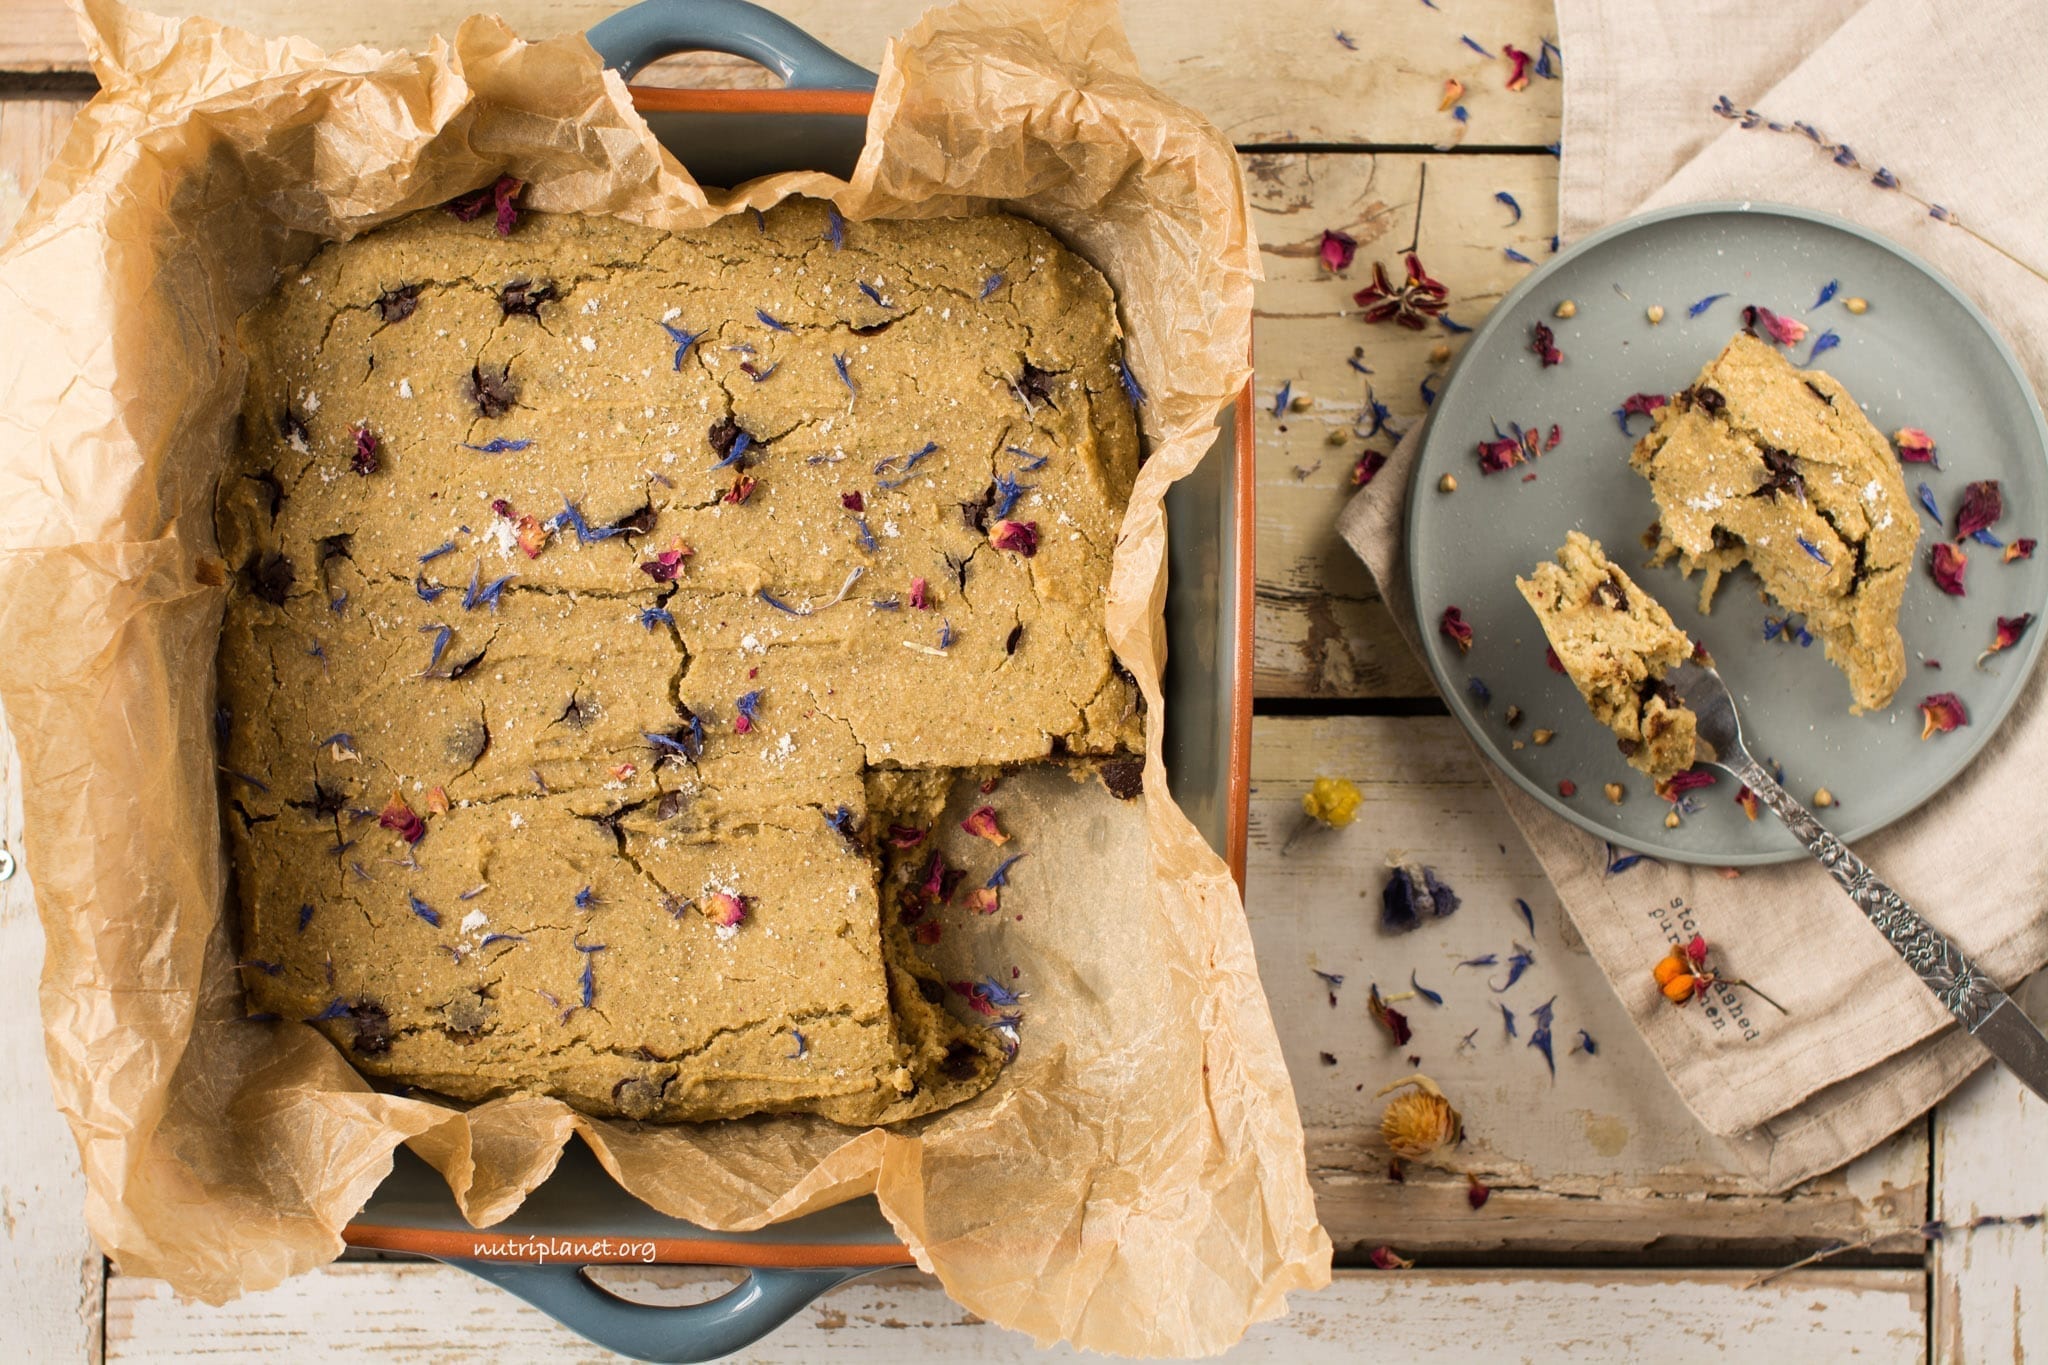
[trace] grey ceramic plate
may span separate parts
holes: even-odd
[[[1995,535],[2048,537],[2048,427],[2015,359],[1980,311],[1921,261],[1855,225],[1795,208],[1757,204],[1698,204],[1645,215],[1596,234],[1533,271],[1476,332],[1433,410],[1408,505],[1408,561],[1429,664],[1451,708],[1486,755],[1553,811],[1614,844],[1678,861],[1739,865],[1787,861],[1803,852],[1767,813],[1750,823],[1726,780],[1692,795],[1697,808],[1674,831],[1663,824],[1668,807],[1624,760],[1565,678],[1546,667],[1544,634],[1513,585],[1577,529],[1595,538],[1711,652],[1737,698],[1752,751],[1782,763],[1789,788],[1804,799],[1824,785],[1841,800],[1825,817],[1848,840],[1868,835],[1912,811],[1950,781],[1993,736],[2035,662],[2044,631],[1974,669],[2000,615],[2042,614],[2048,594],[2048,555],[2005,565],[1996,549],[1970,543],[1966,598],[1944,597],[1924,570],[1928,548],[1942,532],[1921,511],[1922,543],[1900,617],[1910,671],[1888,712],[1850,717],[1848,684],[1815,646],[1764,638],[1768,607],[1746,569],[1723,583],[1709,617],[1697,611],[1697,585],[1672,566],[1648,570],[1639,537],[1657,515],[1646,483],[1627,468],[1627,452],[1648,421],[1636,417],[1624,436],[1612,412],[1633,392],[1675,393],[1739,330],[1741,308],[1753,302],[1808,323],[1810,336],[1789,352],[1800,363],[1826,328],[1842,338],[1818,365],[1846,384],[1881,432],[1917,425],[1936,438],[1943,467],[1905,466],[1908,491],[1926,481],[1950,526],[1965,482],[1998,478],[2007,509]],[[1532,467],[1481,477],[1474,448],[1498,423],[1562,427],[1562,443]],[[1972,724],[1922,742],[1918,700],[1948,690],[1963,697]],[[1436,627],[1445,606],[1458,605],[1476,632],[1465,656]],[[1529,348],[1534,323],[1550,324],[1566,359],[1546,371]],[[1601,794],[1604,783],[1623,782],[1629,794],[1618,807]],[[1695,319],[1688,307],[1717,292],[1728,295]],[[1539,726],[1557,731],[1547,747],[1526,742]],[[1827,306],[1813,306],[1828,280],[1841,286]],[[1504,724],[1510,703],[1527,715],[1517,730]],[[1852,295],[1870,301],[1862,317],[1843,308]],[[1569,321],[1551,316],[1565,298],[1578,307]],[[1473,696],[1475,676],[1491,691],[1490,704]],[[1444,473],[1457,476],[1456,493],[1437,490]],[[1661,326],[1646,319],[1651,304],[1666,310]],[[1560,780],[1576,783],[1574,798],[1559,796]]]

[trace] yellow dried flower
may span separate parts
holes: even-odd
[[[1362,793],[1354,783],[1342,778],[1318,777],[1310,790],[1303,795],[1301,804],[1304,815],[1329,828],[1343,828],[1353,821],[1362,802]]]
[[[1459,1141],[1462,1135],[1462,1118],[1433,1080],[1418,1073],[1383,1087],[1376,1094],[1383,1096],[1393,1091],[1416,1087],[1414,1091],[1398,1095],[1387,1103],[1381,1118],[1381,1134],[1395,1156],[1407,1159],[1420,1159]]]

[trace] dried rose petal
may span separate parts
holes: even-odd
[[[1561,363],[1564,357],[1561,349],[1557,347],[1553,330],[1543,323],[1537,322],[1533,327],[1531,351],[1539,356],[1543,369]]]
[[[858,490],[841,493],[840,500],[843,508],[855,513],[861,513],[865,510],[863,494]]]
[[[379,466],[379,439],[363,424],[358,424],[353,431],[354,447],[351,459],[351,470],[361,476],[366,477],[376,472]]]
[[[1711,771],[1696,767],[1677,772],[1655,785],[1656,794],[1670,802],[1676,803],[1689,791],[1717,784],[1718,779]]]
[[[2017,617],[2007,617],[2001,616],[1997,618],[1993,644],[1978,656],[1976,663],[1980,668],[1984,660],[1992,655],[2003,651],[2018,643],[2030,626],[2034,618],[2031,613],[2024,613]]]
[[[437,785],[428,791],[425,803],[429,812],[435,814],[447,814],[451,808],[451,804],[444,787]]]
[[[1008,842],[1010,836],[1002,832],[998,826],[996,813],[991,806],[981,806],[972,811],[962,823],[961,828],[968,833],[988,840],[998,845]]]
[[[1354,260],[1357,244],[1356,240],[1344,232],[1326,229],[1322,234],[1318,250],[1318,256],[1324,268],[1333,271],[1340,271],[1349,267]]]
[[[674,582],[683,571],[685,559],[693,553],[690,547],[677,541],[670,549],[660,552],[651,559],[641,561],[639,568],[657,582]]]
[[[1709,946],[1703,936],[1697,934],[1684,945],[1684,956],[1693,966],[1704,968],[1709,952]]]
[[[1461,653],[1469,652],[1473,642],[1473,629],[1470,623],[1463,619],[1461,609],[1455,605],[1444,608],[1440,621],[1440,632],[1456,643]]]
[[[912,582],[909,594],[909,603],[912,608],[918,610],[930,610],[930,605],[927,580],[923,578],[915,578]]]
[[[1503,52],[1511,64],[1511,72],[1505,88],[1513,93],[1526,89],[1530,82],[1530,67],[1534,59],[1531,55],[1511,44],[1503,44]]]
[[[996,913],[1000,908],[999,892],[996,888],[984,886],[971,891],[968,900],[968,906],[977,913],[985,915]]]
[[[2031,559],[2037,544],[2036,539],[2021,537],[2008,544],[2002,554],[2002,562],[2009,563],[2014,561]]]
[[[1467,1199],[1469,1207],[1475,1211],[1484,1207],[1490,1197],[1491,1189],[1475,1176],[1468,1173]]]
[[[522,552],[530,559],[539,557],[551,533],[551,527],[529,514],[519,517],[517,524],[516,543]]]
[[[757,481],[750,476],[742,474],[736,480],[733,486],[723,497],[722,501],[736,505],[744,504],[757,486]]]
[[[416,844],[426,835],[425,821],[406,803],[401,794],[395,791],[390,800],[379,814],[378,822],[380,827],[397,832],[409,844]]]
[[[1893,433],[1892,439],[1897,451],[1898,457],[1903,463],[1927,463],[1939,470],[1935,441],[1922,428],[1904,427]]]
[[[1000,523],[991,535],[991,544],[998,550],[1016,552],[1026,558],[1034,557],[1038,546],[1037,522],[1020,522],[1007,520]]]
[[[887,842],[894,848],[905,850],[916,847],[924,841],[928,834],[928,830],[901,825],[892,824],[887,837]]]
[[[1670,396],[1660,393],[1635,393],[1624,399],[1619,410],[1625,416],[1642,415],[1654,417],[1655,412],[1668,404]]]
[[[1447,78],[1444,85],[1444,92],[1440,102],[1438,112],[1448,111],[1456,105],[1467,89],[1462,82],[1454,78]]]
[[[1482,474],[1506,471],[1524,462],[1524,454],[1521,442],[1512,436],[1502,436],[1495,440],[1479,442],[1476,447]]]
[[[1408,1269],[1414,1265],[1414,1261],[1402,1257],[1390,1247],[1385,1245],[1374,1248],[1370,1255],[1370,1260],[1374,1268],[1381,1270]]]
[[[1930,571],[1939,588],[1946,594],[1959,597],[1965,595],[1964,577],[1968,561],[1966,553],[1946,542],[1937,542],[1932,548],[1930,556]]]
[[[1385,465],[1388,457],[1383,453],[1369,449],[1362,452],[1351,472],[1351,481],[1354,486],[1362,487],[1370,483]]]
[[[1561,441],[1561,425],[1553,423],[1550,427],[1542,447],[1543,452],[1547,453],[1555,449]]]
[[[1567,672],[1553,647],[1546,646],[1545,657],[1547,667],[1552,671],[1561,675]]]
[[[1795,345],[1804,339],[1808,330],[1806,324],[1798,320],[1784,317],[1761,305],[1750,305],[1743,310],[1742,319],[1744,327],[1753,332],[1758,324],[1762,325],[1777,343],[1784,346]]]
[[[1917,706],[1923,716],[1923,731],[1921,737],[1923,741],[1936,733],[1948,733],[1970,722],[1962,700],[1954,693],[1931,694]]]
[[[698,903],[700,911],[720,929],[735,929],[744,921],[748,912],[748,897],[723,891],[714,891],[704,896]]]
[[[1395,1047],[1405,1046],[1412,1038],[1412,1030],[1405,1016],[1385,1003],[1373,985],[1369,990],[1368,1010],[1371,1017],[1389,1032]]]
[[[1999,483],[1996,479],[1969,482],[1966,486],[1958,512],[1955,539],[1959,542],[1992,525],[2002,517],[2003,507]]]
[[[1753,822],[1758,818],[1758,799],[1756,795],[1746,784],[1736,794],[1734,800],[1744,811],[1748,819]]]
[[[1354,302],[1364,309],[1363,318],[1368,323],[1394,322],[1412,330],[1422,330],[1430,318],[1440,315],[1447,305],[1448,292],[1445,286],[1428,275],[1416,254],[1412,252],[1405,256],[1406,279],[1399,287],[1393,285],[1382,263],[1375,262],[1372,268],[1373,282],[1354,294]]]

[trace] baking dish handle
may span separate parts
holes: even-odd
[[[769,1334],[827,1290],[874,1271],[875,1267],[839,1268],[751,1268],[742,1282],[718,1297],[701,1303],[676,1306],[647,1305],[623,1299],[588,1280],[580,1266],[462,1260],[448,1262],[528,1302],[596,1344],[629,1357],[649,1362],[686,1363],[712,1361],[740,1350]]]
[[[877,75],[846,59],[791,22],[745,0],[644,0],[596,24],[585,34],[604,62],[629,81],[650,62],[679,52],[707,50],[743,57],[777,72],[790,89],[870,91],[876,86]]]

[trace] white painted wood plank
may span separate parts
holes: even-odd
[[[1559,137],[1561,80],[1535,79],[1523,92],[1508,91],[1504,43],[1536,53],[1542,36],[1557,36],[1550,0],[1463,0],[1434,9],[1416,0],[1271,0],[1259,5],[1189,4],[1182,0],[1124,0],[1123,19],[1145,73],[1175,97],[1203,112],[1240,143],[1340,143],[1543,145]],[[624,6],[624,0],[502,0],[481,8],[474,0],[363,0],[340,6],[313,0],[152,0],[145,8],[165,14],[202,13],[266,35],[300,34],[331,50],[356,42],[417,48],[477,8],[491,9],[529,38],[581,31]],[[791,19],[843,54],[873,69],[880,61],[886,39],[915,22],[928,0],[766,0],[767,7]],[[36,71],[84,69],[84,51],[63,0],[14,0],[0,24],[0,68]],[[1448,76],[1464,81],[1468,124],[1438,108]],[[1460,43],[1466,33],[1494,56],[1485,58]],[[1335,38],[1340,28],[1357,46],[1350,50]]]
[[[1530,268],[1504,255],[1510,246],[1535,262],[1547,259],[1556,222],[1556,161],[1548,156],[1472,156],[1252,154],[1244,162],[1267,279],[1258,289],[1254,344],[1261,404],[1257,423],[1256,690],[1263,697],[1427,696],[1431,690],[1422,667],[1400,640],[1362,565],[1335,532],[1335,519],[1354,489],[1350,472],[1362,450],[1392,451],[1389,434],[1332,447],[1329,435],[1353,430],[1375,394],[1404,431],[1424,414],[1423,383],[1440,388],[1447,362],[1467,339],[1434,325],[1422,331],[1360,322],[1352,297],[1379,259],[1398,281],[1405,247],[1415,242],[1425,267],[1451,290],[1450,317],[1473,327]],[[1315,250],[1325,228],[1345,231],[1361,242],[1353,266],[1339,277],[1322,267]],[[1276,415],[1271,406],[1284,384],[1310,408]],[[1494,197],[1507,192],[1521,209],[1521,221]]]
[[[1288,1318],[1255,1327],[1226,1360],[1300,1365],[1366,1359],[1419,1362],[1647,1360],[1663,1365],[1754,1360],[1924,1361],[1924,1277],[1909,1271],[1805,1272],[1751,1292],[1748,1272],[1350,1272],[1340,1272],[1328,1291],[1294,1298]],[[436,1265],[344,1262],[218,1309],[177,1302],[159,1282],[117,1276],[109,1285],[109,1359],[121,1362],[240,1361],[330,1356],[364,1361],[433,1360],[439,1365],[505,1360],[590,1361],[613,1359],[531,1309],[458,1270]],[[838,1289],[736,1360],[891,1365],[906,1360],[1045,1361],[1083,1359],[1071,1350],[1036,1351],[1027,1338],[967,1315],[921,1274],[893,1273]],[[628,1271],[615,1283],[702,1284],[705,1272]]]
[[[1261,969],[1304,1121],[1321,1214],[1341,1253],[1385,1241],[1423,1247],[1536,1251],[1818,1243],[1916,1227],[1925,1216],[1926,1127],[1915,1125],[1862,1160],[1780,1197],[1760,1195],[1732,1149],[1697,1125],[1665,1078],[1560,909],[1542,873],[1451,718],[1259,718],[1255,724],[1247,902]],[[1415,1072],[1414,1057],[1465,1115],[1465,1141],[1434,1170],[1410,1164],[1403,1184],[1388,1179],[1389,1152],[1378,1135],[1379,1087]],[[1384,933],[1378,920],[1389,858],[1432,866],[1463,900],[1459,910],[1403,936]],[[1299,819],[1299,796],[1316,775],[1345,776],[1359,783],[1366,801],[1351,828],[1308,833],[1284,856],[1279,849]],[[1446,998],[1441,1008],[1416,998],[1396,1003],[1415,1029],[1411,1043],[1398,1049],[1367,1014],[1368,987],[1406,993],[1411,975]],[[1555,996],[1555,1080],[1531,1046],[1532,1009]],[[1505,965],[1518,941],[1533,949],[1534,965],[1510,988],[1503,967],[1459,969],[1458,962],[1491,954]],[[1467,1172],[1497,1190],[1478,1212],[1466,1203]],[[1344,976],[1335,1008],[1314,968]],[[1571,1053],[1582,1027],[1596,1040],[1597,1054]],[[1520,1037],[1506,1037],[1500,1005],[1515,1011]],[[1514,908],[1519,897],[1533,908],[1533,934]]]
[[[8,1102],[0,1106],[0,1305],[0,1341],[10,1344],[9,1358],[60,1361],[97,1360],[100,1355],[102,1260],[83,1225],[84,1186],[73,1138],[54,1105],[43,1047],[37,988],[44,939],[35,912],[27,867],[0,885],[0,1092]],[[0,846],[21,861],[21,809],[15,745],[0,718]]]
[[[2048,1224],[1988,1226],[1966,1231],[1973,1219],[2048,1214],[2048,1104],[2024,1088],[2003,1067],[1989,1066],[1964,1084],[1936,1111],[1934,1127],[1935,1216],[1950,1229],[1933,1247],[1935,1361],[1956,1362],[2048,1360]],[[2048,991],[2034,990],[2038,1002]]]

